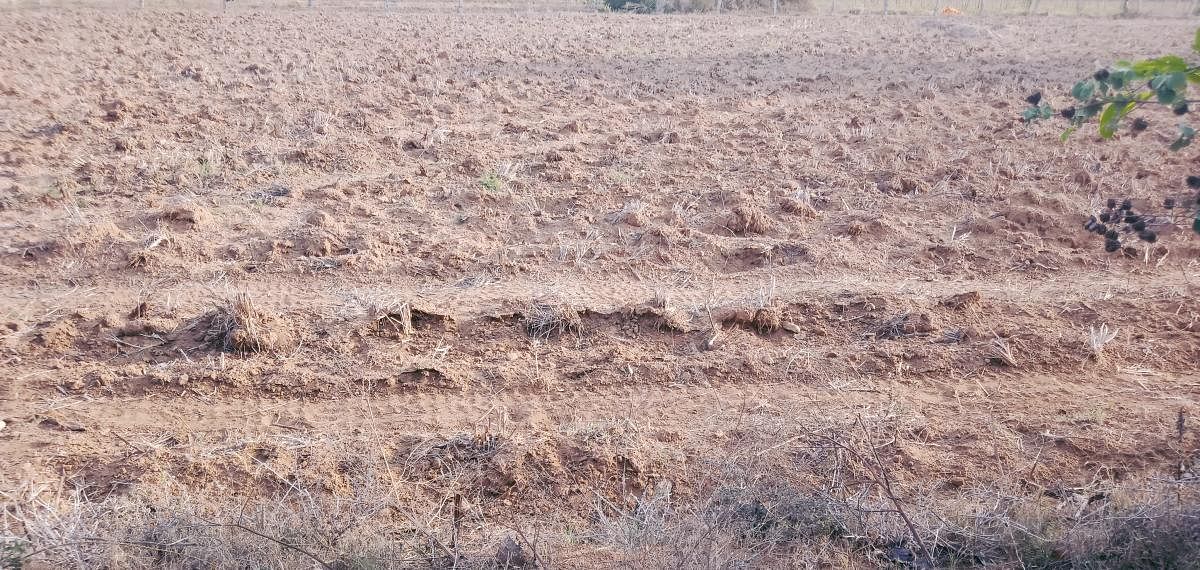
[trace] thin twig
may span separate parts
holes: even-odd
[[[326,570],[333,570],[333,566],[323,560],[311,552],[296,545],[291,544],[246,526],[239,523],[216,523],[197,516],[199,520],[203,521],[205,526],[232,528],[241,530],[274,543],[285,548],[299,553],[309,558],[318,564],[322,568]]]

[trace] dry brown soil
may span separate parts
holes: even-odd
[[[1057,124],[1025,126],[1018,119],[1026,93],[1041,88],[1054,97],[1100,62],[1179,50],[1192,35],[1184,21],[834,17],[391,14],[379,11],[232,11],[226,12],[19,11],[0,14],[0,339],[0,485],[6,501],[53,501],[82,488],[88,497],[257,496],[299,479],[334,494],[348,485],[338,449],[404,456],[418,443],[459,436],[504,443],[469,486],[455,488],[490,525],[517,518],[546,528],[590,524],[598,495],[618,502],[670,482],[685,496],[709,453],[732,453],[762,418],[812,427],[870,417],[891,425],[885,448],[898,479],[937,493],[1013,479],[1035,488],[1184,475],[1195,455],[1200,350],[1198,241],[1182,232],[1114,256],[1079,228],[1090,208],[1109,195],[1148,201],[1181,188],[1197,154],[1166,152],[1174,119],[1151,114],[1152,131],[1105,142],[1087,134],[1059,143]],[[432,467],[406,480],[413,493],[448,494]],[[1089,327],[1120,329],[1098,357],[1089,345]]]

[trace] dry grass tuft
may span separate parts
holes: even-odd
[[[1118,336],[1120,329],[1109,329],[1108,325],[1103,323],[1098,326],[1090,326],[1088,339],[1091,352],[1090,356],[1095,361],[1099,362],[1104,360],[1104,356],[1105,346],[1112,341]]]
[[[408,302],[386,302],[377,300],[366,304],[364,308],[367,318],[372,322],[382,331],[407,336],[414,333],[412,308]]]
[[[720,308],[712,314],[714,330],[718,329],[717,324],[727,327],[736,327],[751,330],[764,335],[773,333],[781,329],[787,321],[782,309],[772,304],[758,304],[749,306],[744,305]]]
[[[579,333],[582,329],[582,320],[578,312],[567,304],[552,304],[533,302],[523,311],[525,332],[532,338],[544,340],[554,336],[570,333]]]
[[[784,197],[779,202],[780,208],[785,212],[803,218],[816,218],[817,212],[809,201],[788,197]]]
[[[244,354],[248,353],[271,352],[285,349],[292,344],[291,334],[278,318],[261,310],[246,293],[239,293],[232,299],[224,301],[211,317],[210,324],[205,334],[206,341],[224,351]]]
[[[1015,368],[1018,364],[1013,348],[1008,340],[997,335],[990,344],[988,353],[989,359],[996,363]]]
[[[661,329],[682,332],[688,331],[692,329],[691,320],[690,316],[685,312],[675,307],[669,307],[660,310],[657,315],[658,319],[657,326]]]
[[[647,316],[651,320],[652,326],[658,329],[680,332],[686,332],[693,329],[691,322],[691,318],[687,312],[677,307],[670,305],[668,299],[655,297],[648,305],[630,307],[627,311],[628,315],[632,318]]]
[[[780,329],[783,321],[783,312],[777,307],[771,306],[767,306],[758,309],[755,313],[751,323],[754,328],[761,334],[770,334]]]
[[[640,494],[613,493],[612,470],[578,469],[575,486],[588,492],[592,515],[531,527],[524,524],[540,513],[528,507],[550,499],[588,509],[539,477],[540,468],[562,476],[561,452],[595,461],[620,453],[622,469],[668,468],[674,464],[679,443],[640,437],[633,423],[580,424],[580,429],[551,438],[518,436],[502,414],[470,433],[396,437],[397,449],[384,451],[377,443],[300,433],[242,442],[241,453],[253,453],[256,481],[279,483],[269,496],[199,495],[169,485],[165,492],[143,492],[142,485],[98,498],[81,489],[61,494],[9,495],[0,518],[0,567],[171,568],[533,568],[592,567],[575,561],[618,558],[621,567],[648,568],[967,568],[1196,568],[1200,561],[1200,520],[1195,491],[1183,481],[1110,482],[1054,494],[1030,490],[1026,481],[1000,479],[949,493],[907,476],[892,462],[904,425],[895,418],[858,418],[855,424],[823,416],[799,424],[792,414],[757,411],[709,427],[729,436],[732,448],[708,447],[673,477],[645,483]],[[199,448],[161,452],[184,454],[189,462],[215,461],[228,466],[227,442],[213,442],[218,454]],[[287,471],[290,451],[300,451],[320,469]],[[337,490],[330,489],[325,468],[336,471]],[[415,482],[426,492],[397,493]],[[688,439],[694,445],[705,445],[708,438]]]
[[[763,234],[769,232],[773,227],[773,222],[769,216],[759,208],[755,206],[746,204],[735,207],[733,211],[733,217],[731,228],[738,233],[750,233]]]

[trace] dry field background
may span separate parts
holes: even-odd
[[[1196,170],[1195,153],[1167,154],[1174,118],[1151,116],[1151,132],[1104,143],[1085,135],[1060,144],[1055,125],[1021,125],[1022,98],[1035,88],[1056,94],[1100,62],[1178,50],[1194,32],[1187,20],[991,19],[831,15],[649,17],[589,14],[390,14],[380,11],[243,11],[9,11],[0,16],[0,463],[0,562],[37,567],[225,567],[239,562],[274,567],[868,567],[912,564],[924,548],[943,566],[1103,567],[1194,555],[1200,336],[1196,239],[1169,234],[1152,248],[1112,257],[1078,228],[1091,207],[1109,195],[1156,201]]]
[[[820,13],[939,15],[945,10],[973,16],[1008,16],[1019,15],[1148,18],[1194,17],[1200,15],[1200,0],[839,0],[664,0],[664,11],[707,12],[732,10],[736,12],[777,10],[781,14]],[[243,10],[248,9],[343,9],[430,13],[445,12],[509,12],[514,13],[584,11],[592,12],[604,10],[603,0],[287,0],[7,0],[0,8],[90,8],[127,9],[131,8]]]

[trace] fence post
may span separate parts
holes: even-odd
[[[1188,17],[1195,16],[1197,12],[1198,4],[1199,0],[1192,0],[1189,7],[1189,12],[1187,15]]]
[[[885,15],[889,14],[889,0],[883,0],[883,14]]]
[[[830,4],[829,13],[832,14],[835,12],[836,6],[836,0],[830,0]]]
[[[778,15],[778,0],[772,0],[772,14],[774,15]]]

